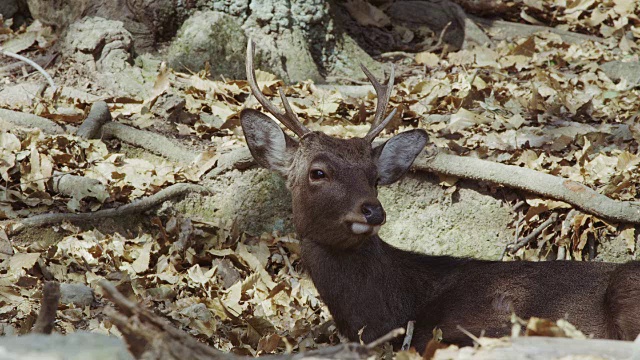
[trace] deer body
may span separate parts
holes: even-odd
[[[558,261],[554,262],[502,262],[465,259],[446,256],[431,256],[404,251],[389,245],[376,236],[353,252],[337,252],[310,242],[302,242],[303,259],[323,300],[329,308],[341,333],[353,340],[358,340],[358,330],[363,329],[362,339],[369,343],[397,327],[404,327],[409,320],[417,320],[412,345],[422,351],[432,336],[432,330],[437,327],[442,329],[445,341],[461,345],[471,345],[471,339],[456,328],[457,324],[478,337],[482,332],[489,336],[508,336],[510,332],[510,320],[512,312],[523,318],[534,316],[552,319],[566,319],[585,333],[600,338],[617,338],[634,339],[640,329],[637,311],[640,307],[637,301],[640,297],[640,266],[632,263],[625,265]],[[617,295],[635,297],[636,302],[623,312],[611,313],[611,297]],[[611,274],[622,269],[636,274],[631,289],[613,281]],[[615,323],[616,316],[635,322],[635,327],[627,334],[618,333]]]
[[[400,133],[377,147],[370,143],[394,115],[383,118],[393,82],[393,70],[388,85],[383,86],[364,68],[378,95],[377,109],[371,130],[364,138],[340,139],[309,130],[298,121],[282,92],[281,97],[286,113],[281,113],[261,92],[255,80],[252,58],[253,48],[249,42],[247,58],[247,76],[254,95],[264,107],[298,136],[299,140],[292,139],[270,118],[259,111],[246,109],[241,112],[241,122],[250,151],[258,163],[283,175],[292,194],[293,221],[302,243],[302,259],[321,297],[328,307],[340,332],[353,341],[358,341],[360,329],[364,341],[369,342],[412,320],[416,321],[413,344],[420,352],[424,349],[435,327],[442,329],[445,343],[468,344],[472,341],[459,330],[457,325],[478,336],[482,333],[493,336],[509,335],[511,313],[523,317],[566,318],[584,332],[601,338],[634,339],[640,332],[640,263],[616,264],[569,262],[498,262],[419,254],[398,249],[384,242],[377,234],[385,219],[385,213],[377,197],[377,186],[393,183],[404,175],[425,145],[428,137],[422,129]]]

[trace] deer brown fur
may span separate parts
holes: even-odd
[[[600,338],[633,340],[640,332],[640,263],[620,264],[560,261],[544,262],[502,262],[427,255],[397,249],[383,241],[377,234],[385,215],[377,196],[377,186],[395,182],[405,173],[427,142],[427,134],[420,129],[401,133],[373,148],[371,141],[391,117],[383,118],[393,80],[386,87],[381,85],[365,70],[380,97],[374,123],[366,138],[340,139],[318,132],[311,132],[299,123],[281,92],[285,113],[279,113],[260,91],[255,81],[252,59],[253,50],[250,42],[247,57],[247,74],[254,94],[264,106],[299,136],[299,141],[289,136],[270,118],[259,111],[246,109],[241,112],[241,122],[250,151],[258,163],[283,175],[292,194],[294,224],[302,245],[302,260],[323,300],[328,307],[340,332],[353,341],[359,341],[359,330],[363,341],[369,342],[412,320],[416,321],[412,346],[424,350],[435,326],[442,330],[445,343],[471,344],[471,339],[456,327],[459,326],[476,335],[502,336],[510,334],[510,320],[512,313],[525,318],[534,316],[552,319],[565,318],[584,332]]]

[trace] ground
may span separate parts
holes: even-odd
[[[328,313],[300,262],[299,243],[291,226],[289,198],[281,178],[257,167],[248,156],[238,119],[242,107],[259,108],[244,79],[210,77],[206,69],[196,73],[177,72],[162,64],[161,54],[135,55],[131,49],[132,36],[122,26],[104,19],[86,19],[74,28],[86,37],[77,42],[36,21],[14,29],[6,19],[0,30],[2,49],[40,60],[55,83],[55,91],[41,74],[7,57],[0,57],[0,73],[7,73],[0,85],[0,173],[4,195],[0,203],[0,275],[0,335],[29,333],[37,315],[44,280],[83,284],[97,292],[89,305],[72,301],[61,305],[55,331],[68,334],[79,330],[120,335],[103,311],[107,303],[96,283],[103,278],[115,283],[119,290],[202,341],[224,351],[250,355],[306,350],[341,341]],[[383,53],[377,57],[386,69],[396,64],[396,84],[390,105],[399,111],[384,136],[411,128],[425,128],[431,139],[427,149],[527,168],[576,181],[620,202],[637,201],[639,188],[640,94],[637,73],[640,35],[637,3],[623,0],[606,3],[578,0],[569,7],[543,0],[533,13],[539,20],[548,20],[551,9],[559,10],[560,29],[599,36],[579,41],[551,32],[538,32],[452,52],[439,46],[428,51]],[[432,253],[510,260],[626,261],[637,257],[637,223],[619,223],[578,210],[575,206],[496,184],[435,174],[417,173],[380,193],[391,219],[382,234],[397,246]],[[279,104],[277,89],[283,86],[294,110],[309,128],[344,137],[365,135],[375,103],[373,92],[366,86],[326,86],[307,81],[287,85],[273,75],[258,71],[258,80],[263,92]],[[122,206],[182,183],[204,185],[209,192],[191,191],[136,213],[71,223],[66,221],[34,227],[23,224],[23,219],[47,213],[90,213]],[[95,139],[75,136],[75,130],[85,119],[93,103],[105,101],[113,119]],[[554,215],[559,218],[537,238],[511,255],[504,247],[525,236]],[[78,175],[80,184],[65,191],[54,183],[64,175]],[[394,37],[412,31],[405,27],[394,27]],[[522,22],[534,22],[525,10],[517,18]],[[362,83],[361,79],[342,79],[342,82]],[[40,118],[24,118],[23,112]],[[92,43],[89,31],[98,37]]]

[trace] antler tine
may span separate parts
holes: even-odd
[[[392,64],[391,68],[388,85],[381,85],[369,70],[365,66],[361,64],[361,68],[373,86],[377,96],[376,112],[370,129],[365,138],[370,142],[383,130],[396,113],[396,109],[393,110],[387,117],[383,119],[387,107],[390,99],[394,83],[394,68]]]
[[[273,115],[284,125],[295,133],[300,138],[306,133],[310,132],[298,119],[287,100],[281,88],[279,91],[283,105],[285,109],[285,113],[281,113],[274,104],[267,99],[258,86],[256,81],[253,61],[254,53],[254,44],[252,40],[248,40],[247,48],[246,67],[247,79],[253,94],[261,105],[269,112]]]

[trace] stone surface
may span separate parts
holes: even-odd
[[[247,40],[243,30],[233,17],[224,13],[215,11],[201,11],[194,14],[183,24],[168,50],[167,59],[169,66],[180,71],[186,70],[196,72],[204,69],[206,61],[210,64],[211,75],[217,79],[221,74],[226,78],[234,79],[245,78],[245,56]]]
[[[9,19],[11,18],[18,12],[19,8],[18,4],[18,0],[2,0],[4,1],[0,1],[0,16],[1,14],[4,19]]]
[[[407,175],[397,183],[380,189],[379,198],[388,214],[388,220],[381,230],[380,234],[382,238],[401,248],[429,254],[440,255],[466,256],[483,259],[499,260],[506,244],[514,237],[511,225],[513,218],[509,208],[503,205],[502,201],[480,190],[476,184],[462,181],[453,195],[446,194],[444,188],[438,184],[438,179],[433,175],[417,173]]]
[[[498,260],[505,245],[513,237],[511,228],[512,216],[508,207],[503,206],[501,201],[479,190],[475,184],[462,182],[453,196],[447,195],[434,176],[422,174],[409,174],[400,182],[380,189],[379,197],[387,213],[387,223],[382,227],[381,236],[388,242],[402,248],[430,254],[445,254]],[[236,170],[222,174],[208,180],[207,185],[214,191],[212,196],[188,197],[177,205],[183,211],[193,216],[229,224],[234,222],[238,229],[256,235],[265,232],[279,231],[292,232],[290,195],[282,178],[263,169],[251,169],[241,172]]]
[[[615,81],[619,80],[624,79],[626,80],[630,88],[637,86],[640,82],[640,62],[638,61],[626,62],[616,61],[612,61],[599,65],[600,69],[610,78]]]
[[[146,79],[141,69],[133,65],[132,55],[133,37],[125,28],[121,21],[108,20],[100,17],[87,17],[70,25],[63,41],[63,45],[65,56],[71,57],[81,66],[87,67],[90,72],[97,71],[94,81],[98,82],[100,86],[110,90],[113,95],[122,96],[130,96],[141,100],[146,99],[153,85],[154,78]]]
[[[99,334],[78,332],[64,336],[59,334],[46,335],[32,334],[21,336],[8,336],[0,337],[0,360],[31,360],[35,359],[52,360],[134,360],[133,356],[128,351],[124,343],[120,339]]]
[[[91,306],[94,298],[93,290],[85,285],[77,283],[76,284],[60,283],[60,303],[65,304],[74,304],[75,306],[82,307]]]
[[[243,172],[235,170],[222,174],[201,183],[212,190],[212,196],[190,196],[175,204],[178,211],[183,212],[195,218],[200,218],[220,223],[225,228],[230,228],[232,223],[241,231],[254,235],[272,231],[293,232],[290,222],[291,216],[291,198],[283,179],[279,176],[263,169],[250,169]]]

